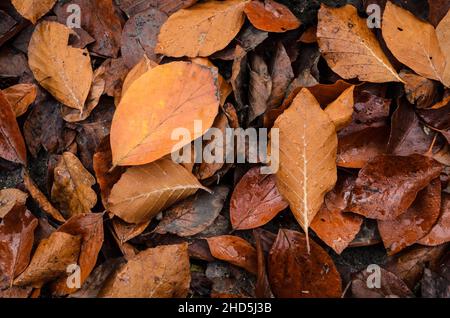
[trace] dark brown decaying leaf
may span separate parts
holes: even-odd
[[[421,190],[440,174],[442,166],[433,159],[415,154],[410,156],[380,155],[369,161],[360,171],[353,190],[349,205],[348,210],[366,217],[381,220],[391,220],[406,212],[408,208],[414,200],[418,192]]]
[[[350,213],[344,213],[356,178],[354,176],[346,174],[340,174],[335,187],[332,191],[328,192],[324,199],[324,203],[312,222],[311,227],[316,234],[329,246],[337,253],[340,254],[356,236],[360,230],[363,219],[361,216]]]
[[[83,166],[76,156],[69,152],[64,152],[54,170],[54,183],[52,187],[51,196],[52,201],[56,203],[66,218],[85,213],[90,213],[97,201],[97,195],[91,187],[95,184],[95,179]]]
[[[7,98],[4,93],[0,90],[0,157],[10,161],[26,165],[26,160],[27,162],[25,143],[16,120],[15,114]]]
[[[249,272],[255,274],[257,273],[257,257],[255,248],[252,246],[245,240],[237,236],[229,235],[222,235],[224,236],[219,236],[207,238],[207,241],[212,255],[216,258],[230,263],[237,266],[245,269]]]
[[[173,206],[166,211],[163,218],[155,230],[155,232],[160,234],[171,233],[182,237],[195,235],[203,231],[212,224],[222,210],[224,203],[227,198],[229,192],[229,188],[225,186],[218,186],[211,188],[211,193],[209,193],[204,191],[196,193],[195,195]]]
[[[439,179],[434,179],[430,184],[418,193],[415,200],[405,213],[392,220],[382,221],[378,221],[378,226],[381,237],[389,255],[395,254],[406,247],[415,243],[429,232],[438,219],[440,213],[441,197],[441,187]]]
[[[275,296],[281,298],[295,298],[332,297],[336,298],[340,297],[342,292],[341,279],[330,256],[317,244],[310,239],[311,253],[307,254],[305,235],[298,232],[284,229],[280,229],[276,240],[269,254],[268,265],[269,280],[271,284],[272,290]]]
[[[23,273],[14,280],[14,285],[19,286],[25,286],[30,285],[36,288],[39,288],[47,282],[57,278],[66,272],[68,265],[77,263],[80,247],[81,239],[79,236],[75,236],[62,232],[54,232],[49,238],[41,241],[36,249],[29,265]]]
[[[278,107],[281,103],[285,96],[287,88],[291,82],[294,78],[294,74],[289,56],[288,55],[285,48],[281,42],[277,43],[276,51],[272,59],[270,67],[270,76],[272,80],[272,88],[269,99],[267,103],[267,108],[272,109]]]
[[[400,76],[405,82],[404,86],[405,88],[406,97],[411,104],[417,104],[417,108],[427,108],[431,106],[436,97],[438,87],[437,83],[433,81],[408,71],[401,71]]]
[[[230,220],[232,225],[235,230],[240,230],[256,228],[261,226],[267,223],[283,210],[288,207],[288,203],[283,199],[276,186],[275,175],[260,174],[261,167],[258,166],[251,169],[244,175],[236,186],[232,195],[230,203]]]
[[[250,77],[249,84],[249,95],[248,97],[250,106],[248,122],[252,122],[256,118],[261,115],[266,111],[267,107],[267,103],[271,93],[272,89],[272,82],[267,65],[262,57],[258,55],[254,55],[250,60],[249,73]]]
[[[190,273],[188,252],[186,243],[183,244],[159,246],[155,248],[150,248],[139,253],[125,264],[120,267],[108,280],[99,293],[98,297],[111,298],[167,298],[172,297],[179,298],[186,297],[188,292],[191,278]],[[152,267],[151,271],[147,270]]]
[[[444,193],[443,192],[442,197],[441,209],[439,218],[432,228],[430,232],[421,239],[420,239],[418,243],[430,246],[434,246],[442,244],[450,241],[450,198],[448,194]]]
[[[368,283],[375,284],[373,276],[369,277],[373,272],[373,270],[369,271],[364,270],[357,274],[352,281],[351,289],[353,298],[395,298],[414,297],[414,295],[404,282],[394,274],[382,268],[379,268],[380,272],[380,288],[369,288]]]
[[[0,290],[10,287],[15,277],[22,273],[28,265],[34,240],[34,231],[38,224],[38,220],[23,206],[15,206],[9,213],[4,216],[0,225]]]
[[[267,272],[266,259],[268,252],[264,251],[263,246],[263,242],[262,242],[264,234],[263,230],[254,230],[253,234],[255,242],[257,257],[258,272],[257,273],[257,282],[255,288],[255,293],[256,297],[261,298],[273,298],[274,296],[271,290]]]

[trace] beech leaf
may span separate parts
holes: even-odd
[[[277,2],[270,0],[264,0],[264,2],[256,1],[251,1],[246,4],[244,11],[251,23],[258,29],[270,32],[285,32],[290,30],[297,29],[300,25],[300,21],[296,17],[289,9],[289,8]]]
[[[49,11],[50,11],[56,2],[56,0],[12,0],[11,2],[19,13],[34,24],[36,23],[38,19],[45,15]]]

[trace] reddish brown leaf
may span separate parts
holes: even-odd
[[[257,282],[255,288],[255,293],[256,297],[261,298],[272,298],[274,297],[271,289],[266,268],[266,259],[267,253],[263,249],[262,236],[264,235],[260,232],[264,230],[254,230],[253,235],[255,239],[255,243],[257,255],[257,263],[258,267],[257,276]]]
[[[230,235],[222,235],[224,236],[219,236],[207,238],[207,241],[212,255],[216,258],[230,263],[237,266],[245,269],[249,272],[255,274],[257,273],[257,257],[255,248],[252,246],[245,240],[239,237]]]
[[[0,190],[0,219],[6,216],[16,205],[19,206],[24,206],[28,196],[27,194],[18,189],[12,188],[8,188],[10,189],[6,189]]]
[[[285,96],[287,88],[294,78],[294,73],[292,68],[291,61],[287,53],[285,48],[281,42],[277,43],[276,51],[272,59],[270,67],[270,75],[272,79],[272,88],[267,107],[268,109],[272,109],[279,106],[283,100]]]
[[[424,237],[417,242],[424,245],[434,246],[442,244],[450,241],[450,198],[448,194],[443,193],[442,198],[441,209],[439,218],[432,228],[430,232]]]
[[[230,205],[230,220],[234,229],[239,230],[250,229],[259,227],[267,223],[275,217],[280,212],[288,207],[288,203],[283,199],[276,186],[275,175],[260,174],[261,167],[257,166],[249,170],[242,178],[236,186],[231,198]]]
[[[310,240],[311,251],[308,255],[306,245],[306,239],[305,235],[298,232],[284,229],[280,229],[276,240],[270,252],[268,262],[269,280],[275,296],[281,298],[340,297],[342,292],[341,279],[330,256],[317,244],[314,241]]]
[[[415,154],[410,156],[402,156],[384,155],[378,156],[368,162],[360,171],[353,190],[349,205],[348,210],[365,216],[366,217],[381,220],[391,220],[406,212],[408,208],[413,202],[418,192],[430,183],[430,181],[438,177],[442,169],[441,165],[433,159]]]
[[[264,31],[273,32],[284,32],[298,28],[300,26],[300,22],[290,10],[285,6],[272,0],[264,0],[264,2],[256,1],[252,1],[247,3],[244,9],[244,11],[252,24],[257,28]]]
[[[439,179],[434,179],[429,185],[418,193],[415,200],[405,213],[392,220],[384,221],[378,221],[378,226],[381,237],[389,255],[395,254],[406,247],[415,243],[429,232],[439,217],[441,200],[441,187]]]

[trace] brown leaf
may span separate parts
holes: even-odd
[[[441,50],[435,30],[433,26],[417,18],[410,12],[387,1],[383,16],[382,31],[383,37],[389,49],[399,61],[409,67],[421,76],[432,79],[442,81],[442,72],[445,66],[445,58]]]
[[[142,233],[148,226],[150,224],[150,220],[142,223],[137,224],[133,224],[127,223],[120,219],[121,218],[114,217],[112,221],[113,228],[116,235],[121,244],[123,244],[128,241],[136,237]]]
[[[102,246],[104,238],[103,227],[103,213],[91,213],[85,214],[77,215],[69,219],[66,223],[59,227],[57,231],[81,237],[81,245],[78,260],[78,264],[80,267],[80,283],[83,284],[90,274],[96,264],[98,255]],[[60,296],[73,293],[77,290],[67,286],[67,277],[63,277],[56,282],[52,294]]]
[[[445,86],[450,87],[450,52],[449,54],[450,48],[450,12],[449,10],[437,27],[436,30],[436,34],[443,54],[445,59],[445,67],[442,71],[442,81]]]
[[[441,187],[439,179],[434,179],[429,185],[418,193],[415,200],[405,213],[392,220],[382,221],[378,221],[378,228],[388,255],[392,255],[413,244],[429,233],[438,218],[440,213],[441,195]]]
[[[263,234],[261,229],[256,229],[258,230],[253,230],[253,234],[255,241],[256,250],[257,256],[257,263],[258,267],[257,276],[257,282],[255,288],[255,296],[259,298],[273,298],[274,296],[271,289],[266,268],[266,254],[263,248]]]
[[[15,117],[16,117],[14,112],[4,93],[0,90],[0,157],[10,161],[26,165],[27,158],[26,157],[26,150],[24,141]]]
[[[121,51],[125,64],[130,68],[134,67],[141,59],[145,55],[151,59],[149,60],[158,61],[162,58],[155,54],[155,49],[159,32],[161,27],[168,18],[166,14],[155,8],[151,8],[140,12],[129,19],[125,25],[122,34],[122,44]]]
[[[294,78],[294,74],[291,63],[290,59],[282,42],[278,42],[275,53],[272,59],[270,67],[270,76],[272,80],[272,88],[269,99],[267,103],[267,108],[271,109],[279,107],[284,98],[289,85]]]
[[[33,103],[36,98],[37,94],[37,89],[36,85],[32,84],[18,84],[7,88],[3,90],[3,92],[8,100],[16,116],[17,117],[21,116],[27,111],[29,106]]]
[[[430,232],[417,242],[420,244],[431,246],[439,245],[444,243],[450,241],[450,198],[448,194],[443,193],[442,198],[441,209],[439,218],[432,228]]]
[[[186,297],[189,290],[190,279],[191,281],[189,259],[187,249],[187,243],[173,245],[159,246],[155,248],[150,248],[139,253],[125,264],[119,268],[103,287],[98,296],[106,298],[167,298],[172,297],[179,298]]]
[[[173,14],[181,9],[187,8],[191,6],[197,2],[197,0],[152,0],[148,1],[136,0],[121,0],[119,6],[128,16],[132,16],[140,12],[152,7],[157,9],[169,15]]]
[[[430,181],[438,177],[443,167],[434,160],[424,156],[415,154],[410,156],[404,156],[382,155],[376,157],[369,161],[360,171],[353,190],[349,205],[348,210],[366,217],[381,220],[392,220],[405,213],[416,197],[417,193],[430,183]]]
[[[28,196],[27,194],[18,189],[12,188],[8,188],[10,189],[4,189],[0,190],[0,219],[6,216],[16,205],[19,206],[24,206]]]
[[[338,98],[343,92],[352,86],[352,84],[345,82],[347,81],[339,80],[332,84],[318,84],[314,86],[307,88],[314,96],[322,107],[328,105]]]
[[[405,70],[402,70],[399,75],[405,83],[404,86],[407,100],[412,104],[416,104],[417,108],[427,108],[431,106],[437,94],[437,83],[433,81]]]
[[[207,238],[207,240],[211,253],[215,258],[228,262],[236,266],[243,268],[249,272],[255,274],[257,273],[257,257],[255,248],[252,246],[245,240],[237,236],[229,235],[223,235],[214,237]]]
[[[175,203],[188,197],[196,192],[200,188],[205,189],[196,178],[181,166],[169,159],[165,158],[146,165],[133,167],[127,169],[112,189],[108,201],[108,206],[110,211],[128,223],[142,223],[148,221],[161,211]]]
[[[253,55],[250,61],[249,73],[250,77],[249,88],[249,94],[248,99],[250,105],[248,123],[252,122],[256,118],[261,115],[266,111],[267,107],[267,103],[271,93],[272,89],[272,82],[271,78],[269,74],[268,68],[263,58],[258,55]]]
[[[353,297],[358,298],[397,298],[414,297],[414,295],[404,282],[394,274],[380,267],[380,288],[369,288],[367,282],[373,280],[373,278],[369,277],[373,272],[364,270],[357,274],[352,281],[351,289]]]
[[[34,239],[34,231],[38,224],[38,220],[27,210],[24,205],[19,206],[15,206],[9,213],[4,216],[0,226],[0,290],[11,286],[14,278],[23,272],[27,266],[29,262]]]
[[[354,101],[353,94],[355,86],[352,86],[347,89],[334,101],[328,105],[325,109],[325,111],[328,115],[336,127],[336,131],[340,130],[349,124],[352,120]]]
[[[269,280],[275,296],[279,298],[289,298],[340,297],[342,292],[341,282],[341,278],[330,256],[317,244],[313,241],[309,242],[311,249],[310,253],[307,252],[307,240],[304,234],[294,231],[284,229],[280,229],[276,240],[269,254],[268,265]]]
[[[220,213],[227,198],[229,192],[229,188],[225,186],[217,186],[211,189],[212,193],[204,192],[198,192],[193,196],[173,206],[165,212],[163,218],[154,231],[160,234],[172,233],[182,237],[195,235],[201,232],[211,225]]]
[[[328,7],[322,4],[318,16],[317,36],[320,50],[331,69],[336,73],[345,79],[351,79],[356,77],[361,81],[366,81],[378,83],[395,81],[394,82],[402,81],[386,56],[372,31],[368,28],[366,19],[361,18],[358,16],[356,8],[349,4],[340,8],[334,8]]]
[[[94,1],[90,0],[72,0],[67,3],[65,2],[55,7],[55,11],[58,17],[58,21],[61,23],[65,23],[72,18],[70,16],[73,12],[67,8],[72,4],[79,5],[82,16],[80,20],[82,28],[88,32],[95,40],[96,42],[92,44],[91,51],[99,55],[109,57],[117,57],[120,48],[122,27],[120,18],[116,14],[114,5],[112,0],[98,0]]]
[[[34,24],[36,24],[37,20],[39,19],[52,9],[52,8],[57,0],[12,0],[11,2],[19,13]]]
[[[111,130],[111,144],[114,166],[121,165],[132,165],[149,163],[181,148],[199,136],[193,136],[194,130],[193,120],[203,120],[202,134],[211,126],[218,111],[217,76],[212,69],[193,63],[177,62],[167,64],[155,67],[133,82],[123,97],[114,115]],[[180,142],[169,138],[174,129],[180,127],[188,129],[191,139]],[[142,118],[151,118],[143,121]]]
[[[125,78],[123,82],[122,90],[122,94],[123,96],[133,82],[148,71],[152,69],[158,65],[157,63],[152,60],[148,58],[146,54],[143,54],[142,58],[140,60],[129,72]]]
[[[34,76],[41,86],[48,90],[57,100],[69,107],[82,110],[90,89],[93,77],[90,58],[86,50],[74,48],[68,45],[69,34],[73,31],[64,25],[50,21],[42,21],[35,29],[31,38],[28,51],[29,55],[29,64]]]
[[[270,32],[285,32],[289,30],[297,29],[301,24],[294,14],[285,6],[272,0],[264,0],[264,2],[256,1],[250,1],[245,6],[244,11],[251,23],[258,29]]]
[[[56,220],[60,222],[65,222],[64,218],[57,209],[53,207],[53,206],[48,200],[45,196],[35,184],[27,172],[24,172],[23,176],[24,184],[27,190],[30,194],[34,201],[37,203],[41,210]]]
[[[51,192],[51,198],[54,203],[57,204],[65,218],[69,218],[73,216],[85,213],[90,213],[97,201],[97,195],[91,188],[95,183],[95,179],[83,166],[76,156],[69,152],[65,152],[60,158],[57,165],[54,170],[54,181]]]
[[[450,2],[447,0],[428,0],[429,10],[429,12],[428,17],[430,22],[435,26],[437,26],[441,20],[446,14],[450,8]]]
[[[225,2],[221,1],[212,1],[197,4],[187,9],[183,9],[171,15],[161,28],[158,38],[158,43],[155,52],[169,56],[178,57],[186,56],[190,57],[203,56],[208,56],[226,47],[237,34],[243,25],[245,18],[244,11],[245,1],[241,0],[229,0]]]
[[[15,286],[25,286],[30,285],[36,288],[39,288],[47,282],[57,278],[66,272],[68,265],[77,263],[80,247],[81,238],[80,237],[61,232],[54,232],[49,238],[41,241],[36,249],[29,265],[23,273],[13,281]]]
[[[237,45],[234,51],[234,56],[235,55],[232,66],[232,74],[230,80],[233,90],[234,95],[237,103],[238,110],[244,109],[246,104],[246,86],[248,76],[247,63],[248,59],[247,57],[247,53],[243,47],[239,45]]]
[[[352,190],[356,179],[352,176],[347,174],[338,175],[338,180],[334,189],[326,194],[323,205],[311,223],[311,227],[318,236],[339,255],[345,249],[356,236],[360,230],[363,218],[357,215],[350,213],[344,213]]]
[[[294,100],[292,104],[275,122],[274,128],[279,128],[280,151],[279,160],[279,168],[276,174],[276,180],[277,188],[289,204],[295,217],[306,233],[312,220],[321,207],[325,194],[334,187],[337,177],[336,158],[337,138],[334,125],[313,96],[307,89],[303,89]]]
[[[232,195],[230,203],[230,220],[234,230],[240,230],[250,229],[259,227],[267,223],[275,217],[280,212],[288,207],[288,203],[283,199],[276,186],[276,179],[274,174],[260,174],[261,167],[258,166],[251,169],[244,175],[236,186]]]

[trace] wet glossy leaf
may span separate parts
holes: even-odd
[[[450,199],[448,195],[443,193],[442,198],[441,208],[439,218],[433,226],[431,230],[428,234],[418,241],[419,244],[434,246],[442,244],[446,242],[450,241]]]
[[[296,17],[289,9],[289,8],[277,2],[270,0],[264,0],[264,2],[256,1],[251,1],[246,4],[244,11],[252,24],[257,28],[264,31],[273,32],[284,32],[298,28],[300,25],[300,21]]]

